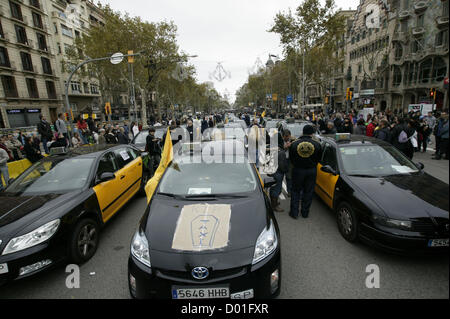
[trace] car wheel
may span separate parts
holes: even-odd
[[[341,234],[347,241],[352,242],[356,242],[358,238],[359,230],[359,225],[357,217],[350,205],[344,202],[338,205],[337,212],[337,222],[339,230]]]
[[[87,218],[79,221],[76,225],[72,234],[69,251],[71,260],[76,264],[80,264],[85,262],[92,258],[96,251],[98,247],[99,239],[99,227],[97,222],[93,219]]]

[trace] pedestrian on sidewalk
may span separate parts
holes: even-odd
[[[438,133],[440,138],[439,149],[437,155],[432,159],[439,160],[444,156],[444,159],[448,160],[449,158],[449,122],[448,113],[444,112],[442,112],[441,116],[440,127]]]
[[[41,135],[41,141],[43,145],[45,151],[48,155],[49,151],[47,145],[47,143],[53,139],[53,133],[50,125],[46,120],[45,118],[42,114],[39,116],[40,120],[39,124],[37,126],[38,133]]]
[[[8,185],[9,177],[9,173],[7,163],[9,159],[9,155],[8,154],[4,149],[0,148],[0,191],[3,191]]]
[[[307,218],[309,215],[309,211],[312,203],[314,190],[316,182],[317,170],[317,165],[321,159],[322,151],[321,144],[313,139],[314,129],[311,125],[306,125],[303,130],[303,136],[291,145],[289,152],[289,159],[293,167],[292,172],[292,190],[289,216],[297,220],[299,213],[299,203],[301,200],[301,214],[303,218]]]

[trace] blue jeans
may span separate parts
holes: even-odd
[[[290,210],[290,215],[294,217],[298,217],[299,213],[299,204],[301,200],[301,213],[304,218],[308,217],[310,208],[312,203],[315,185],[316,184],[317,168],[303,169],[297,168],[293,168],[292,173],[292,188]]]
[[[270,189],[270,197],[277,198],[278,198],[282,191],[282,185],[284,177],[285,174],[277,170],[273,177],[276,181],[276,184],[272,187]]]
[[[50,153],[49,152],[47,145],[47,144],[49,140],[45,139],[47,138],[42,137],[43,148],[44,148],[46,154]]]
[[[8,185],[9,178],[9,174],[8,167],[7,165],[1,165],[0,168],[0,191]],[[3,178],[3,179],[1,178],[2,176]],[[4,179],[4,184],[3,182]]]

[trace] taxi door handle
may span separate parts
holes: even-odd
[[[120,178],[121,180],[125,178],[125,175],[122,175]]]
[[[142,163],[139,163],[138,166],[142,166]]]

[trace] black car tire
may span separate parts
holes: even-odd
[[[357,217],[355,213],[349,204],[345,202],[341,202],[338,206],[336,210],[336,214],[338,227],[339,231],[344,238],[348,241],[353,243],[358,240],[359,232],[359,222]]]
[[[99,231],[100,229],[98,223],[94,220],[90,218],[86,218],[81,220],[76,224],[72,233],[71,238],[69,244],[69,257],[72,262],[76,264],[81,264],[87,261],[93,257],[98,247],[99,239]]]

